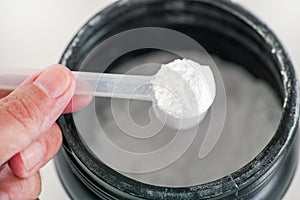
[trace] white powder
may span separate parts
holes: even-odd
[[[178,59],[172,62],[161,66],[160,70],[157,73],[152,81],[153,87],[153,91],[156,102],[159,108],[166,113],[176,118],[191,118],[199,115],[207,111],[211,105],[214,99],[215,95],[215,86],[213,74],[210,67],[201,65],[191,60],[185,59]]]

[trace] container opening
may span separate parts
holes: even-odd
[[[278,49],[277,40],[270,34],[267,39],[257,32],[254,26],[263,31],[267,31],[263,24],[252,24],[252,18],[246,13],[235,12],[236,6],[232,8],[225,3],[206,1],[179,1],[157,1],[133,1],[129,3],[125,1],[108,8],[103,15],[90,21],[88,33],[74,43],[70,57],[67,51],[61,60],[74,70],[123,73],[130,71],[135,62],[169,61],[175,57],[170,52],[147,49],[131,52],[120,57],[111,64],[109,68],[103,68],[99,63],[99,55],[103,55],[108,60],[114,56],[118,49],[113,46],[101,51],[96,49],[107,38],[123,31],[144,27],[158,27],[167,28],[178,31],[194,39],[211,55],[223,78],[227,97],[227,112],[224,128],[226,134],[222,134],[214,150],[204,159],[197,159],[197,152],[204,136],[199,133],[193,143],[196,147],[189,149],[178,161],[180,165],[169,166],[162,169],[163,174],[152,172],[143,174],[127,173],[112,169],[99,159],[99,153],[111,153],[103,148],[102,140],[97,139],[99,127],[95,128],[90,124],[93,120],[101,125],[101,129],[112,142],[129,151],[146,152],[159,148],[174,138],[174,132],[165,127],[161,129],[166,134],[157,138],[151,138],[150,144],[131,137],[119,128],[115,116],[124,124],[129,126],[129,118],[125,117],[129,113],[131,121],[144,128],[152,117],[146,114],[152,105],[140,101],[125,102],[121,100],[101,99],[95,99],[94,105],[96,117],[92,117],[84,110],[74,114],[66,115],[58,121],[70,132],[65,131],[65,150],[70,157],[79,177],[94,193],[102,195],[103,191],[110,195],[119,197],[159,199],[163,197],[178,199],[184,195],[186,199],[195,197],[204,198],[219,198],[236,196],[237,185],[234,179],[238,178],[241,184],[248,181],[247,173],[241,173],[241,168],[247,164],[243,172],[250,172],[254,167],[257,173],[264,166],[253,165],[261,161],[265,161],[264,156],[272,157],[271,152],[255,157],[266,148],[278,127],[278,123],[282,116],[282,106],[287,93],[280,70],[283,64],[276,58]],[[154,67],[131,72],[141,74],[152,74],[158,69]],[[203,123],[203,130],[208,129],[208,124]],[[190,160],[196,162],[191,165]],[[129,108],[127,113],[124,107]]]

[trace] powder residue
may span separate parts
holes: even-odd
[[[174,61],[167,64],[162,65],[160,69],[157,73],[152,81],[153,87],[153,91],[156,103],[161,110],[170,115],[177,118],[191,118],[203,113],[210,107],[212,103],[215,96],[215,85],[212,71],[211,71],[210,67],[201,65],[194,61],[187,59],[178,59]]]

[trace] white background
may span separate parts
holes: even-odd
[[[52,64],[57,63],[65,48],[72,37],[85,22],[104,6],[110,0],[9,0],[0,0],[0,67],[26,67],[43,68]],[[276,33],[280,38],[290,53],[292,59],[298,71],[300,71],[300,55],[298,49],[300,46],[300,0],[242,0],[237,2],[239,2],[247,7],[266,22]],[[52,162],[42,170],[43,182],[43,190],[41,196],[41,200],[64,199],[68,199],[59,182]],[[294,200],[300,198],[300,193],[299,189],[300,183],[300,173],[297,173],[296,177],[293,182],[284,200]]]

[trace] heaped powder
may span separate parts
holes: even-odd
[[[157,73],[152,81],[153,87],[153,91],[156,102],[159,108],[166,113],[174,117],[179,118],[191,118],[203,113],[210,107],[213,101],[215,94],[215,86],[213,74],[210,67],[201,65],[191,60],[187,59],[178,59],[174,61],[167,64],[162,65],[160,69]]]

